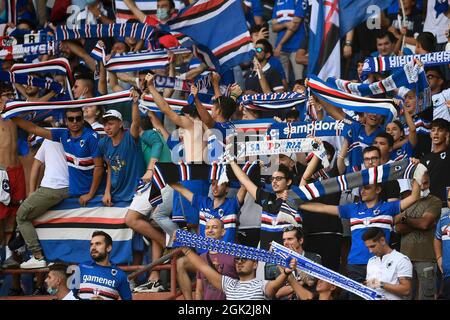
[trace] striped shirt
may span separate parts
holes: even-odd
[[[348,264],[367,264],[368,260],[374,255],[369,251],[361,237],[366,230],[371,227],[375,227],[382,228],[385,233],[386,239],[388,243],[390,239],[390,233],[393,229],[393,220],[394,216],[400,213],[400,201],[384,202],[381,201],[371,208],[368,208],[364,202],[354,203],[338,206],[340,218],[349,219],[351,226],[352,244],[348,258]]]
[[[222,278],[222,289],[226,296],[227,300],[266,300],[265,289],[268,281],[260,279],[253,279],[249,281],[243,281],[237,280],[227,276],[223,275]]]

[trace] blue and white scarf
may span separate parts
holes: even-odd
[[[181,54],[188,53],[191,52],[187,49],[179,47],[175,48],[150,51],[151,50],[145,50],[137,52],[132,52],[124,53],[112,56],[107,62],[106,59],[106,54],[104,49],[97,44],[90,54],[96,61],[102,61],[108,71],[113,72],[124,72],[157,69],[164,69],[169,63],[169,58],[168,53],[169,51],[175,54]]]
[[[335,136],[340,136],[344,130],[345,126],[349,122],[346,120],[342,120],[338,121],[323,121],[301,122],[283,123],[276,122],[272,124],[267,133],[274,139],[286,139],[305,138],[309,135],[314,137]]]
[[[285,92],[283,93],[254,94],[250,95],[243,95],[239,100],[245,108],[256,110],[261,110],[265,111],[286,109],[293,108],[299,105],[304,103],[306,100],[306,95],[294,92]]]
[[[339,108],[360,112],[364,112],[380,114],[387,118],[387,123],[392,122],[393,119],[397,118],[397,112],[396,105],[392,99],[379,99],[363,97],[346,93],[330,87],[317,77],[312,75],[308,82],[308,85],[312,93],[327,102]]]
[[[365,60],[361,77],[364,81],[367,77],[369,73],[379,73],[397,68],[401,68],[415,59],[419,60],[427,67],[437,65],[441,65],[450,64],[450,51],[441,51],[439,52],[433,52],[425,54],[404,55],[400,56],[374,57],[368,58]]]
[[[74,80],[72,72],[69,61],[65,58],[58,58],[54,59],[35,63],[15,63],[11,68],[11,72],[18,75],[25,75],[31,73],[43,73],[60,74],[66,76],[66,88],[65,92],[69,99],[69,100],[73,100],[73,94],[71,89],[74,83]]]
[[[82,24],[78,27],[69,28],[67,25],[61,25],[56,28],[55,40],[58,41],[79,39],[112,37],[117,38],[122,38],[127,37],[139,39],[147,39],[151,38],[154,32],[154,28],[144,23],[125,23],[121,24],[117,23],[111,24],[98,24],[92,25],[86,24]]]
[[[55,54],[58,52],[58,48],[52,40],[48,42],[38,43],[22,44],[18,44],[10,46],[4,47],[0,50],[0,59],[3,60],[25,59],[30,60],[34,59],[41,55],[48,54]]]
[[[378,292],[340,274],[308,259],[301,255],[275,242],[271,242],[272,251],[268,251],[261,249],[218,240],[206,237],[180,229],[177,229],[173,246],[176,247],[191,247],[234,256],[278,265],[284,267],[289,268],[290,263],[293,258],[297,260],[297,268],[303,272],[314,277],[331,283],[357,295],[367,300],[376,300],[381,298]]]
[[[1,115],[4,119],[8,119],[19,116],[24,113],[28,112],[32,112],[40,110],[49,110],[77,108],[88,106],[110,105],[116,103],[131,101],[130,90],[123,91],[106,95],[97,97],[68,101],[35,102],[15,101],[7,102],[5,107]]]
[[[61,84],[57,82],[50,79],[44,79],[23,74],[17,74],[9,72],[0,71],[0,81],[14,83],[31,86],[48,89],[53,91],[57,93],[64,93],[64,89]]]
[[[142,97],[143,98],[139,100],[139,107],[142,109],[151,111],[156,112],[161,112],[157,105],[156,104],[152,95],[151,94],[147,94]],[[163,99],[168,103],[172,110],[178,113],[181,112],[181,111],[183,107],[191,105],[188,101],[176,99],[168,98]],[[209,111],[211,110],[212,106],[211,104],[203,104],[204,107]],[[191,107],[195,108],[195,105]]]

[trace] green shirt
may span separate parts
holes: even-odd
[[[142,150],[144,155],[144,159],[147,167],[151,158],[157,158],[159,162],[166,163],[171,162],[171,155],[170,150],[167,145],[162,136],[158,131],[154,130],[146,130],[141,136],[140,138]]]

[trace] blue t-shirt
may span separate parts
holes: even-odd
[[[249,9],[245,17],[247,21],[250,26],[254,26],[255,25],[254,16],[263,17],[263,11],[260,0],[244,0],[244,3]]]
[[[60,142],[63,146],[68,166],[69,174],[69,192],[70,196],[78,196],[89,193],[93,179],[94,165],[94,159],[101,156],[98,146],[98,137],[96,132],[89,128],[84,127],[81,136],[75,138],[70,136],[70,130],[51,130],[52,140],[56,142]]]
[[[286,75],[283,67],[279,58],[272,56],[271,56],[268,61],[271,66],[278,72],[282,80],[286,80]]]
[[[367,208],[366,204],[362,202],[358,203],[352,203],[339,206],[339,215],[341,218],[350,219],[352,242],[351,248],[348,257],[348,264],[367,264],[369,259],[373,256],[369,251],[361,237],[368,228],[373,227],[378,227],[384,229],[387,242],[390,240],[390,232],[392,229],[394,216],[400,213],[400,201],[395,201],[391,202],[380,202],[371,208]]]
[[[414,153],[414,148],[410,142],[411,141],[407,141],[407,142],[397,149],[392,151],[390,155],[390,160],[397,161],[403,160],[403,159],[412,157]]]
[[[367,147],[372,145],[375,138],[380,132],[384,132],[383,128],[379,128],[372,133],[372,134],[368,136],[365,131],[365,126],[354,120],[351,125],[345,127],[344,138],[348,141],[349,145],[348,150],[348,156],[350,164],[347,168],[347,173],[361,170],[361,166],[363,163],[363,150]]]
[[[450,278],[450,211],[449,211],[441,217],[438,222],[436,227],[435,238],[442,241],[442,265],[444,278]]]
[[[80,271],[80,286],[78,292],[79,299],[90,300],[95,294],[106,300],[118,300],[119,296],[123,300],[132,300],[132,296],[128,280],[126,273],[113,264],[109,266],[103,266],[99,265],[94,262],[87,262],[79,265]]]
[[[225,234],[221,240],[228,242],[235,242],[236,234],[236,225],[237,217],[240,207],[237,197],[227,198],[223,204],[216,208],[214,208],[214,201],[208,197],[194,194],[192,201],[192,206],[198,210],[199,210],[199,229],[200,235],[205,236],[206,223],[211,219],[215,218],[220,219],[224,224]]]
[[[277,0],[274,7],[272,19],[275,19],[278,23],[282,23],[289,22],[293,20],[294,16],[301,18],[305,18],[305,11],[308,9],[303,7],[304,1],[300,0]],[[306,33],[305,31],[304,22],[302,21],[297,30],[291,37],[282,47],[282,52],[294,52],[298,50],[302,41],[305,37]],[[277,35],[275,46],[275,48],[284,36],[287,30],[283,28]]]
[[[99,143],[99,148],[104,160],[110,164],[111,170],[111,194],[114,201],[131,201],[135,192],[139,179],[144,173],[144,169],[145,165],[142,151],[140,141],[133,138],[129,130],[126,130],[121,141],[117,146],[113,146],[112,139],[108,137],[102,138]]]

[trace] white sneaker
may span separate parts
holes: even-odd
[[[45,268],[47,265],[45,259],[39,259],[41,260],[36,259],[34,256],[27,261],[26,261],[20,264],[20,268],[25,269],[30,269]]]

